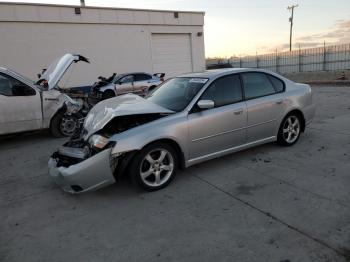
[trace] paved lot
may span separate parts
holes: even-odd
[[[63,143],[65,139],[53,139],[46,133],[28,134],[0,141],[0,261],[241,261],[349,261],[350,251],[350,87],[314,87],[315,98],[318,102],[317,116],[314,122],[296,145],[290,148],[281,148],[273,143],[198,165],[181,172],[169,187],[161,191],[149,193],[136,190],[126,181],[97,192],[76,196],[66,194],[54,185],[47,175],[47,159],[57,146]]]

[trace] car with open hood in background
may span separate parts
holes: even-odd
[[[146,95],[153,90],[164,81],[165,74],[161,73],[151,74],[143,72],[130,72],[132,73],[117,74],[115,73],[111,76],[107,78],[99,76],[99,81],[95,83],[92,87],[91,94],[93,96],[98,100],[102,100],[121,95],[129,93],[133,93],[142,96]]]
[[[89,62],[88,59],[80,55],[72,54],[66,54],[55,60],[40,77],[40,79],[36,82],[29,79],[9,69],[4,68],[0,68],[0,135],[41,129],[50,128],[52,134],[57,137],[71,135],[79,125],[79,121],[75,114],[81,109],[82,104],[74,100],[66,94],[62,93],[57,84],[71,65],[80,61]]]
[[[80,136],[71,140],[60,147],[49,159],[49,173],[64,190],[73,193],[80,193],[95,190],[113,183],[126,169],[136,184],[147,190],[158,190],[168,185],[179,167],[188,167],[195,164],[254,146],[275,141],[284,146],[291,146],[297,142],[300,135],[313,118],[315,110],[310,85],[295,83],[273,72],[256,69],[222,69],[189,74],[169,79],[145,98],[132,94],[128,94],[105,100],[93,107],[86,118]]]

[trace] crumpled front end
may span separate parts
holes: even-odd
[[[80,193],[97,190],[98,189],[109,185],[115,183],[115,179],[113,174],[118,162],[118,158],[111,155],[111,147],[98,152],[92,152],[90,148],[82,142],[75,142],[70,141],[60,148],[53,154],[48,163],[49,173],[56,183],[65,191],[71,193]]]

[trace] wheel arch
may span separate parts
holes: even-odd
[[[178,142],[177,143],[174,139],[168,138],[162,138],[155,140],[148,143],[143,146],[140,150],[151,144],[158,142],[162,142],[167,144],[171,146],[175,151],[178,157],[179,161],[179,167],[182,169],[186,168],[185,167],[185,156],[183,151],[181,147]]]
[[[67,110],[67,106],[64,102],[63,105],[57,109],[55,113],[51,116],[49,123],[49,127],[51,130],[52,122],[52,121],[56,115],[61,114],[59,113],[63,113],[64,114]]]

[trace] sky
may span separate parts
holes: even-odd
[[[195,11],[205,11],[204,37],[205,41],[205,57],[225,57],[261,54],[289,50],[289,21],[290,13],[287,9],[288,5],[299,4],[294,13],[293,48],[305,48],[321,46],[325,41],[327,45],[346,43],[350,43],[350,0],[336,0],[330,1],[318,0],[201,0],[85,0],[86,5],[154,9],[161,9]],[[13,0],[5,0],[9,2],[31,2],[55,4],[79,4],[80,0],[33,0],[29,1]]]

